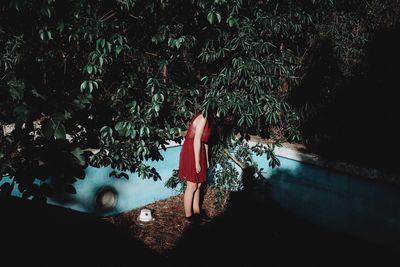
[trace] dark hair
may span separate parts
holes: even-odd
[[[221,141],[225,139],[224,136],[224,132],[223,130],[224,120],[221,113],[220,116],[217,116],[217,112],[218,113],[216,109],[209,108],[208,110],[203,110],[202,114],[207,118],[208,124],[211,129],[211,135],[209,141],[210,144],[214,144]]]
[[[217,115],[217,111],[213,109],[209,108],[208,110],[203,110],[202,114],[204,115],[202,116],[205,116],[207,120],[210,127],[212,127],[216,125],[217,118],[216,113]]]

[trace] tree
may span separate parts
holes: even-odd
[[[55,191],[74,192],[73,181],[84,178],[83,168],[88,164],[97,166],[110,165],[117,170],[111,176],[124,177],[124,171],[138,172],[141,177],[159,179],[158,171],[143,163],[145,159],[162,160],[159,149],[163,149],[168,140],[180,141],[187,122],[196,111],[218,110],[224,117],[224,136],[214,148],[216,157],[224,168],[233,168],[222,151],[227,147],[239,146],[237,158],[249,163],[249,149],[243,141],[253,134],[270,139],[272,144],[266,147],[256,146],[253,150],[266,153],[272,167],[280,163],[273,153],[273,146],[283,141],[301,141],[299,107],[295,109],[288,103],[291,90],[303,78],[306,68],[304,64],[308,49],[319,39],[340,29],[346,34],[355,33],[343,26],[351,22],[343,1],[245,1],[241,0],[143,1],[124,0],[116,1],[36,1],[14,0],[0,6],[0,124],[11,125],[12,130],[1,136],[2,151],[0,155],[1,173],[14,177],[25,197],[45,198]],[[350,68],[351,56],[345,46],[354,47],[358,44],[345,44],[337,49],[340,55],[345,55],[345,66]],[[344,21],[332,26],[327,14],[343,14]],[[371,10],[378,11],[388,4],[370,0]],[[89,152],[93,147],[99,150],[93,156]],[[335,42],[339,45],[344,40],[337,36]],[[355,31],[362,37],[366,30]],[[233,142],[233,136],[239,136],[239,142]],[[46,181],[38,184],[35,179]]]

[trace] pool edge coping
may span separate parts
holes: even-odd
[[[400,175],[395,174],[382,171],[377,169],[371,168],[363,167],[353,164],[345,162],[335,161],[329,160],[326,158],[317,154],[305,151],[300,151],[306,149],[304,145],[299,144],[287,143],[282,143],[282,146],[275,146],[274,153],[278,156],[289,159],[310,164],[344,173],[361,177],[366,177],[372,180],[375,180],[389,182],[396,185],[400,185]],[[256,136],[252,136],[248,142],[250,146],[258,144],[266,145],[272,143],[265,139]]]

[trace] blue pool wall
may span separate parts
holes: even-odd
[[[134,209],[142,207],[160,200],[175,196],[180,194],[180,187],[172,189],[165,186],[166,181],[172,176],[172,171],[178,167],[178,162],[180,150],[180,146],[176,146],[160,151],[165,160],[159,161],[147,161],[144,163],[156,168],[162,179],[155,181],[151,179],[139,177],[137,173],[133,173],[127,172],[129,179],[122,178],[110,177],[109,175],[113,169],[110,167],[104,167],[98,168],[90,166],[85,170],[86,176],[84,180],[77,181],[74,185],[77,190],[77,194],[78,198],[74,197],[74,204],[71,203],[67,205],[70,208],[85,212],[93,213],[106,216],[127,212]],[[117,193],[117,202],[115,207],[110,210],[99,210],[94,203],[95,198],[95,194],[99,189],[106,187],[112,187]],[[60,204],[57,200],[51,199],[51,203],[56,204]]]
[[[315,165],[279,156],[281,166],[272,169],[265,166],[265,158],[256,156],[256,163],[265,168],[263,175],[271,185],[271,198],[285,208],[297,216],[314,223],[360,238],[379,243],[400,251],[400,186],[379,181],[320,167]]]
[[[165,186],[165,182],[172,176],[172,170],[177,168],[180,150],[180,146],[175,146],[167,149],[166,151],[162,150],[161,153],[164,158],[164,161],[146,161],[146,163],[156,168],[162,179],[155,181],[152,179],[144,179],[136,173],[127,172],[129,179],[112,177],[108,175],[114,170],[110,167],[98,167],[88,166],[85,170],[85,179],[77,180],[73,185],[76,190],[76,194],[65,194],[55,197],[46,199],[48,204],[60,206],[82,212],[103,216],[115,215],[129,211],[173,196],[179,195],[181,191],[179,184],[177,188],[169,188]],[[99,209],[95,202],[97,192],[103,188],[113,188],[117,195],[117,201],[115,206],[111,209]],[[13,189],[12,196],[21,197],[21,193],[16,185]],[[9,177],[4,177],[0,183],[10,182]]]
[[[277,151],[280,166],[273,168],[269,167],[266,157],[253,155],[257,166],[264,169],[262,173],[270,185],[270,195],[271,199],[297,216],[309,221],[362,238],[387,245],[400,251],[400,189],[398,185],[384,183],[364,177],[318,166],[300,158],[293,159],[290,154]],[[105,216],[123,213],[180,194],[180,188],[171,189],[165,186],[165,182],[171,177],[173,169],[177,169],[181,146],[173,146],[162,152],[164,161],[146,162],[156,168],[161,176],[162,180],[143,179],[135,173],[128,173],[130,179],[109,177],[112,168],[108,167],[99,168],[91,167],[86,168],[86,176],[84,180],[79,180],[74,184],[77,194],[68,194],[57,198],[49,199],[48,203],[83,212]],[[118,199],[115,207],[109,210],[99,210],[95,204],[95,195],[98,190],[106,186],[114,188],[117,194]],[[12,195],[20,197],[20,193],[15,186]],[[239,174],[241,169],[236,165]],[[3,178],[2,182],[8,180]]]

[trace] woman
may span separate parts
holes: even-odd
[[[209,151],[207,142],[208,142],[211,132],[211,119],[206,117],[201,113],[194,116],[189,125],[182,148],[180,155],[179,168],[178,175],[182,180],[186,181],[186,188],[184,194],[184,205],[185,219],[187,223],[192,224],[202,221],[203,222],[209,222],[210,218],[203,212],[200,206],[200,201],[201,187],[207,179],[207,169],[209,166]]]

